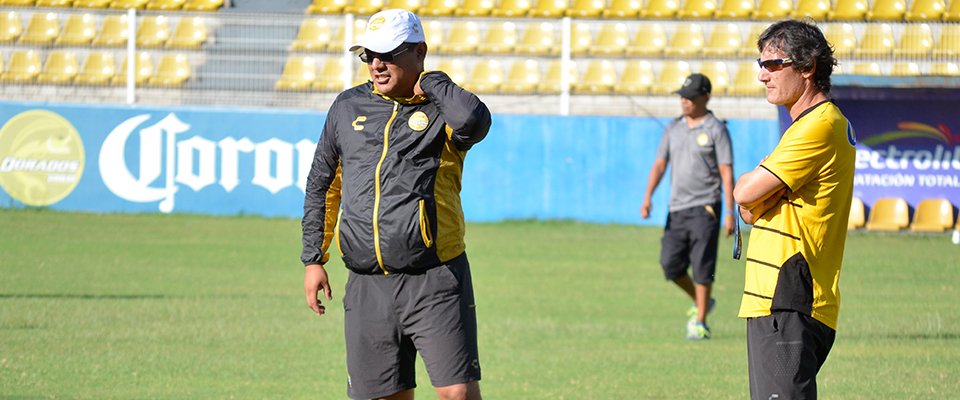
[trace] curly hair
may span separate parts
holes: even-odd
[[[838,63],[834,55],[834,48],[825,38],[821,30],[815,26],[813,20],[808,17],[801,20],[785,20],[775,23],[769,27],[759,36],[757,45],[760,52],[769,47],[782,51],[789,58],[793,60],[794,67],[801,72],[814,71],[813,78],[818,89],[825,95],[829,95],[831,88],[831,75],[834,68]]]

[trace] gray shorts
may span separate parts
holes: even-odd
[[[816,375],[827,357],[835,339],[835,331],[812,317],[793,311],[775,311],[771,315],[747,319],[748,359],[751,400],[788,399],[817,399]]]
[[[698,206],[669,213],[662,240],[661,257],[660,262],[667,280],[673,281],[687,274],[688,266],[692,269],[694,282],[701,284],[709,284],[714,282],[719,236],[719,220],[716,213],[721,211],[721,203],[711,205],[713,214],[704,206]]]
[[[433,386],[440,387],[480,380],[475,306],[469,265],[465,253],[444,264],[418,273],[394,273],[387,275],[363,275],[350,272],[343,300],[345,315],[345,330],[348,376],[348,397],[355,399],[379,398],[416,387],[415,364],[417,352],[421,356]]]

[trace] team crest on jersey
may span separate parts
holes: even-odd
[[[709,142],[709,138],[705,133],[701,133],[697,138],[697,143],[701,146],[706,146]]]
[[[417,111],[409,118],[408,122],[408,126],[412,129],[416,131],[420,131],[425,130],[427,126],[429,121],[427,115],[421,111]]]

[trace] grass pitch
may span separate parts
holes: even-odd
[[[0,398],[133,399],[345,399],[346,376],[341,299],[346,272],[336,258],[328,266],[335,292],[325,317],[313,316],[303,299],[299,220],[173,215],[103,215],[0,209]],[[467,241],[477,298],[485,399],[742,399],[748,396],[744,321],[736,319],[743,279],[743,263],[729,258],[732,240],[723,238],[714,292],[719,304],[708,320],[715,339],[701,343],[683,340],[688,298],[662,277],[658,264],[660,228],[553,221],[514,221],[468,225]],[[840,285],[843,297],[837,342],[818,379],[822,398],[863,399],[948,399],[960,391],[960,248],[944,235],[850,233]],[[435,398],[422,365],[418,374],[418,399]]]

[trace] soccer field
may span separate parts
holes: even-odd
[[[336,256],[328,265],[335,293],[324,317],[317,317],[304,305],[299,220],[181,215],[106,215],[1,209],[0,214],[0,399],[341,399],[345,397],[346,376],[341,297],[347,273]],[[467,241],[477,298],[484,397],[488,399],[744,399],[748,394],[744,322],[736,317],[743,286],[743,262],[730,259],[732,239],[722,238],[715,293],[718,304],[709,321],[714,339],[695,343],[683,339],[688,299],[662,277],[658,262],[661,228],[554,221],[513,221],[467,225]],[[841,281],[842,303],[837,342],[818,379],[822,399],[955,399],[960,391],[960,250],[946,235],[851,233],[848,237]],[[436,399],[420,365],[418,399]]]

